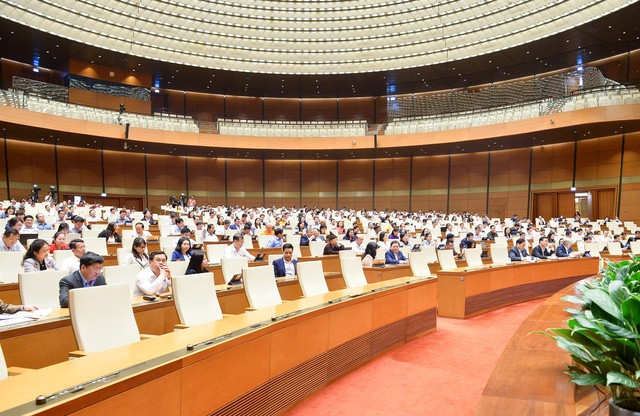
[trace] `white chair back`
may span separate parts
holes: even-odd
[[[504,236],[496,236],[494,240],[494,244],[502,245],[507,246],[508,239]]]
[[[52,271],[42,271],[27,273],[20,273],[18,276],[21,301],[23,305],[34,305],[41,309],[60,308],[59,297],[59,286],[60,280],[68,274],[67,271]]]
[[[303,296],[308,297],[328,293],[329,291],[324,275],[322,261],[311,261],[307,262],[299,262],[297,265],[297,269],[298,281],[302,290]]]
[[[229,245],[221,244],[208,244],[206,246],[207,260],[211,263],[219,264],[226,248]]]
[[[132,238],[133,236],[134,230],[132,229],[123,229],[122,232],[121,237],[124,238]]]
[[[131,304],[130,288],[126,285],[104,285],[94,287],[74,289],[69,291],[70,314],[73,328],[79,349],[88,352],[96,352],[114,348],[136,342],[140,340],[139,332]],[[96,317],[100,317],[99,322],[96,322]]]
[[[286,242],[289,243],[295,244],[299,245],[300,243],[301,235],[299,234],[288,234],[286,237]]]
[[[377,250],[376,249],[376,254],[375,259],[378,260],[385,260],[385,256],[387,251],[388,251],[388,248],[383,246],[379,246]]]
[[[283,257],[283,254],[270,254],[266,257],[268,257],[268,264],[271,265],[274,263],[272,262]]]
[[[430,263],[436,263],[438,260],[436,252],[436,247],[434,246],[422,246],[421,248],[421,252],[425,252],[426,253],[427,261]]]
[[[235,257],[231,258],[221,258],[221,267],[225,283],[229,283],[233,276],[237,274],[242,274],[242,270],[248,267],[248,258],[244,257]]]
[[[455,260],[453,250],[438,250],[438,256],[441,270],[445,271],[450,270],[456,269],[457,265]]]
[[[103,272],[106,283],[110,285],[127,284],[130,289],[130,296],[133,296],[136,286],[136,277],[142,268],[141,268],[139,264],[133,264],[129,265],[105,266]]]
[[[609,242],[607,246],[610,255],[616,255],[620,256],[623,255],[622,248],[619,242]]]
[[[83,237],[80,234],[76,233],[68,233],[67,235],[66,233],[65,240],[66,244],[68,244],[74,239],[79,239]]]
[[[136,239],[133,237],[123,237],[121,242],[122,246],[122,248],[126,248],[130,252],[133,246],[133,241]]]
[[[342,272],[345,283],[348,288],[362,286],[368,284],[366,277],[363,270],[362,264],[360,259],[356,257],[357,258],[350,258],[340,259],[341,267]]]
[[[640,241],[632,241],[630,244],[631,253],[635,255],[640,255]]]
[[[421,251],[417,252],[410,252],[408,256],[409,256],[409,262],[413,275],[419,277],[431,277],[431,273],[428,264],[428,253],[425,251]]]
[[[315,257],[322,256],[324,251],[324,247],[326,246],[326,243],[322,241],[310,241],[309,244],[310,252],[311,256]]]
[[[92,229],[88,229],[84,231],[83,230],[82,237],[83,239],[88,238],[98,238],[98,236],[102,230],[95,228],[92,225]]]
[[[493,264],[508,264],[512,262],[508,255],[508,249],[507,245],[492,244],[490,248],[490,253]]]
[[[55,260],[56,264],[60,266],[67,258],[74,256],[73,252],[70,250],[55,250],[53,254],[54,262]]]
[[[129,248],[124,247],[120,248],[117,248],[116,252],[117,254],[118,265],[124,265],[124,261],[125,261],[129,253],[131,253],[131,249]]]
[[[259,248],[265,248],[271,239],[274,238],[273,236],[269,235],[259,235],[258,238],[258,244]]]
[[[18,274],[24,272],[23,266],[21,264],[24,256],[24,252],[0,252],[0,281],[7,283],[14,283],[18,282]]]
[[[290,243],[293,247],[293,258],[303,257],[302,256],[302,255],[299,243]]]
[[[251,308],[260,309],[282,304],[281,297],[276,284],[274,270],[272,266],[266,265],[243,269],[243,283],[245,292]]]
[[[171,272],[171,276],[185,275],[189,262],[187,261],[175,261],[171,262],[166,263]]]
[[[93,252],[101,256],[108,255],[106,239],[104,238],[99,238],[87,238],[83,239],[85,243],[86,252]]]
[[[53,230],[39,230],[38,233],[38,238],[43,239],[49,243],[53,240],[53,235],[55,234],[56,230],[52,229]]]
[[[590,243],[584,243],[584,248],[585,252],[588,251],[592,257],[596,257],[601,258],[598,245],[597,243],[592,242]]]
[[[213,273],[202,273],[198,274],[181,276],[174,276],[172,279],[172,287],[175,304],[181,324],[191,326],[198,325],[211,322],[222,319],[223,315],[216,294]]]
[[[247,237],[246,236],[243,240],[243,247],[248,250],[251,249],[253,249],[253,242],[251,238]]]
[[[482,247],[477,247],[475,248],[469,248],[465,249],[464,254],[466,261],[468,267],[481,267],[483,264],[481,256],[482,254]]]
[[[356,251],[352,249],[350,250],[343,250],[339,251],[339,257],[340,259],[349,258],[353,258],[357,257],[356,255]]]

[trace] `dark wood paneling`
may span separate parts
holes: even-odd
[[[364,98],[343,98],[339,100],[339,120],[364,120],[370,123],[373,123],[374,115],[374,97],[366,97]]]
[[[187,92],[186,97],[186,113],[201,121],[214,121],[223,116],[224,106],[224,98],[222,95],[210,94]]]
[[[302,179],[303,205],[307,205],[310,207],[336,207],[336,165],[335,161],[317,160],[319,161],[302,161]]]
[[[258,120],[262,119],[262,103],[259,97],[226,96],[226,111],[225,118],[236,118]]]
[[[265,98],[263,102],[264,108],[264,120],[301,120],[300,109],[300,99],[295,99]]]
[[[307,99],[302,101],[302,120],[337,120],[337,99]]]

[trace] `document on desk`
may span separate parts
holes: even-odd
[[[39,319],[47,316],[51,313],[52,309],[51,308],[47,309],[41,309],[31,312],[25,311],[21,311],[14,314],[0,314],[0,326],[5,326],[27,322]]]

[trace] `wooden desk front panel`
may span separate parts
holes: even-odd
[[[464,318],[479,314],[511,304],[520,302],[553,293],[571,283],[585,277],[597,274],[599,262],[597,258],[582,258],[576,259],[543,261],[535,263],[515,264],[506,266],[482,269],[441,272],[438,273],[438,314],[445,317]]]
[[[73,397],[71,401],[57,403],[58,407],[45,409],[50,413],[79,414],[83,415],[111,413],[115,410],[126,409],[128,415],[149,414],[149,409],[157,409],[159,414],[271,414],[280,413],[300,399],[370,359],[381,351],[396,343],[404,342],[408,319],[415,318],[408,313],[426,308],[418,314],[435,313],[435,290],[425,290],[424,286],[437,287],[434,279],[396,287],[326,306],[326,296],[305,299],[270,310],[258,311],[177,332],[53,366],[2,382],[2,390],[10,399],[0,404],[0,411],[31,401],[33,391],[46,394],[122,368],[134,366],[136,360],[149,361],[192,343],[262,321],[266,318],[318,304],[325,306],[212,346],[141,372],[135,376],[108,383],[98,390],[83,392]],[[435,331],[435,323],[422,318],[422,332]],[[355,293],[351,288],[342,293],[329,295],[329,299]],[[164,407],[160,411],[157,404],[148,400],[161,402]],[[431,299],[424,301],[424,295],[431,295]],[[414,299],[409,309],[409,298]]]
[[[409,265],[399,265],[397,266],[388,266],[383,268],[375,267],[364,267],[364,272],[368,283],[372,283],[382,281],[398,278],[412,276],[413,274]]]

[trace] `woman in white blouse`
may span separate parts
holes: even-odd
[[[125,265],[137,264],[144,268],[149,267],[149,258],[146,252],[147,245],[145,239],[141,237],[136,237],[133,242],[131,252],[127,256],[124,261]]]

